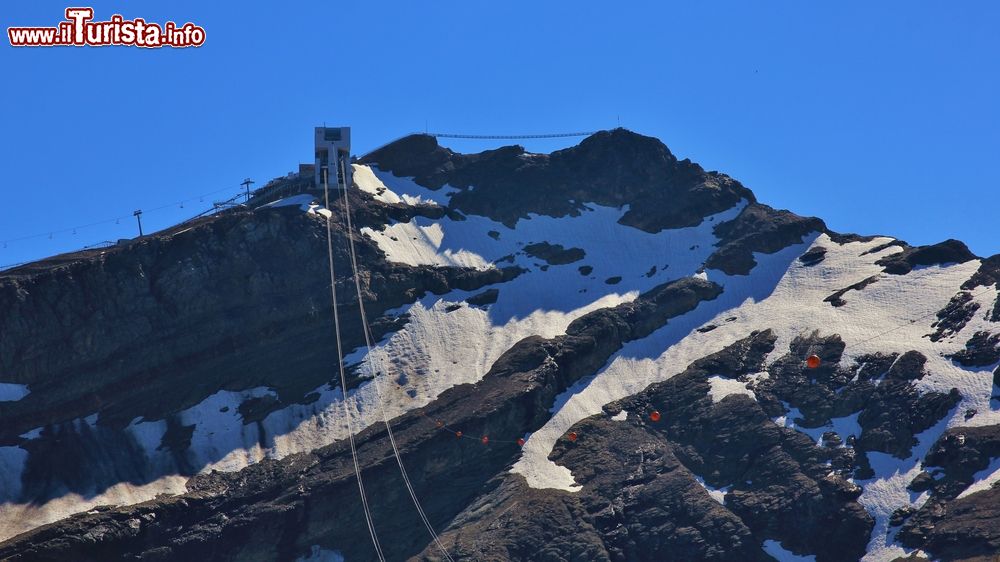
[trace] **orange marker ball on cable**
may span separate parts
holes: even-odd
[[[461,431],[457,431],[455,434],[457,438],[461,438],[463,436],[463,432]]]
[[[821,360],[819,356],[812,354],[806,360],[806,364],[808,368],[813,369],[818,368],[821,364]]]
[[[525,445],[525,441],[523,438],[519,438],[517,441],[518,446],[524,447],[523,446]]]
[[[438,428],[442,428],[443,426],[444,425],[442,421],[438,420],[436,423],[436,427]]]
[[[489,443],[489,437],[484,435],[481,439],[481,442],[485,445]]]
[[[578,436],[576,432],[570,432],[567,437],[571,442],[575,442],[577,440]]]
[[[661,417],[661,415],[659,411],[654,410],[649,416],[651,421],[656,422],[660,421]]]

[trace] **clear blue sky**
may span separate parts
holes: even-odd
[[[0,47],[2,134],[0,141],[0,241],[123,216],[128,220],[0,246],[0,266],[135,233],[130,214],[220,189],[235,193],[245,176],[263,183],[311,159],[311,127],[323,123],[352,125],[356,153],[413,130],[472,133],[536,133],[609,128],[618,124],[662,139],[676,154],[737,177],[769,205],[823,218],[837,231],[891,234],[918,245],[956,236],[982,256],[1000,252],[998,229],[1000,120],[1000,5],[995,2],[661,2],[617,3],[584,1],[486,2],[452,1],[394,2],[145,0],[90,3],[101,20],[115,13],[157,21],[195,22],[207,30],[207,43],[199,49],[74,48],[12,49],[4,38]],[[4,0],[2,26],[54,25],[68,4],[48,0]],[[161,227],[199,211],[218,195],[145,215],[149,227]],[[529,150],[547,151],[569,143],[528,143]],[[487,145],[454,141],[455,150],[476,151]]]

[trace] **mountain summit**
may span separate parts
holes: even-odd
[[[413,177],[416,182],[434,188],[446,185],[461,190],[450,198],[449,207],[470,214],[483,215],[509,226],[533,213],[555,217],[575,215],[585,202],[614,207],[630,206],[621,223],[650,232],[697,225],[703,217],[732,207],[742,199],[754,202],[753,193],[728,176],[705,170],[688,160],[679,161],[661,141],[623,129],[597,132],[576,146],[548,154],[530,154],[518,145],[470,155],[458,154],[438,145],[435,138],[425,135],[412,135],[380,149],[362,159],[398,176]]]
[[[771,208],[733,178],[678,158],[658,139],[615,128],[551,154],[531,154],[518,145],[467,155],[440,146],[432,135],[409,135],[354,163],[352,186],[326,200],[309,178],[288,178],[247,205],[108,249],[56,257],[0,274],[0,560],[376,560],[372,529],[388,560],[786,560],[987,559],[1000,546],[1000,402],[993,399],[1000,381],[1000,256],[980,259],[957,240],[917,248],[887,236],[861,236],[831,232],[821,220]],[[337,334],[347,366],[344,385],[338,374]],[[367,506],[360,496],[354,460],[362,474]],[[330,296],[330,264],[336,275],[336,304]]]

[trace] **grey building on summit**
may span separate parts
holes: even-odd
[[[328,169],[328,179],[331,186],[337,187],[350,185],[352,178],[352,171],[350,159],[350,127],[324,127],[315,127],[315,162],[314,181],[317,186],[323,185],[323,171]]]

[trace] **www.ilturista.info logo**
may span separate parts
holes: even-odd
[[[93,21],[94,9],[87,7],[72,7],[65,10],[66,21],[62,21],[55,27],[8,27],[9,43],[15,47],[42,46],[135,46],[147,48],[172,47],[178,48],[189,47],[199,47],[205,43],[205,30],[201,27],[189,22],[181,26],[169,21],[162,25],[139,18],[128,20],[117,14],[107,21]]]

